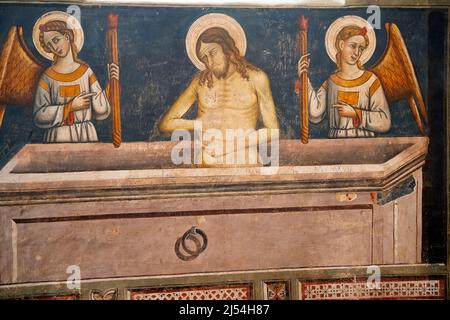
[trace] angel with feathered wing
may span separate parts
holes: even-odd
[[[54,11],[46,14],[37,21],[33,29],[33,40],[38,51],[45,57],[53,61],[52,66],[45,70],[39,81],[35,97],[33,115],[35,124],[39,127],[45,129],[44,142],[93,142],[98,141],[96,130],[92,120],[105,120],[111,112],[107,90],[102,89],[92,69],[84,62],[78,58],[78,53],[81,49],[83,41],[83,34],[81,26],[78,21],[65,12]],[[118,65],[108,67],[110,78],[118,79]]]
[[[0,52],[0,127],[7,104],[29,107],[33,105],[33,121],[37,127],[45,129],[44,142],[93,142],[98,141],[96,130],[92,120],[105,120],[111,112],[109,92],[109,83],[104,91],[91,68],[77,57],[83,45],[84,35],[81,26],[75,18],[65,12],[53,11],[45,14],[39,18],[33,29],[33,41],[38,52],[47,59],[53,61],[52,66],[46,69],[35,59],[26,45],[23,36],[23,27],[12,26]],[[109,80],[119,80],[119,68],[118,64],[110,63],[108,67]]]
[[[399,31],[395,25],[389,25],[388,32],[392,27],[394,36],[390,40],[388,48],[378,63],[370,70],[364,69],[363,64],[369,60],[375,50],[376,40],[372,26],[365,20],[356,16],[346,16],[336,20],[327,31],[326,40],[327,53],[336,64],[337,68],[322,85],[319,89],[315,90],[308,81],[308,103],[309,121],[315,124],[321,122],[328,113],[329,127],[328,137],[333,138],[375,137],[377,133],[389,132],[392,122],[389,103],[404,98],[408,98],[410,108],[420,132],[424,135],[424,127],[421,117],[426,121],[426,112],[410,60]],[[300,60],[298,66],[299,77],[308,71],[309,65],[309,55],[303,55]],[[412,74],[415,82],[407,77]],[[412,89],[405,91],[406,86]]]

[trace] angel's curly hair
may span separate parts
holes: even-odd
[[[355,25],[351,25],[343,28],[339,32],[336,37],[335,43],[335,47],[337,51],[336,56],[336,62],[337,68],[336,72],[340,71],[341,67],[341,58],[340,54],[341,54],[339,47],[339,43],[342,39],[344,41],[354,36],[359,35],[363,36],[365,41],[365,45],[366,49],[369,44],[369,39],[367,35],[367,30],[365,27],[361,28]],[[358,59],[357,64],[358,68],[362,70],[363,66],[359,60]]]
[[[54,31],[58,32],[64,36],[68,36],[70,42],[72,54],[75,61],[79,63],[84,63],[78,57],[78,52],[74,42],[74,32],[67,26],[66,22],[59,20],[53,20],[39,26],[39,41],[41,46],[45,52],[50,53],[52,52],[45,43],[44,38],[44,33]],[[56,59],[53,60],[56,62]]]

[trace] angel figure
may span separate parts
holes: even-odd
[[[318,90],[314,89],[308,79],[309,122],[317,124],[323,120],[327,110],[329,119],[329,131],[328,136],[332,138],[359,137],[374,137],[377,133],[390,131],[391,123],[391,117],[388,103],[380,79],[372,72],[362,67],[370,58],[375,50],[376,42],[375,33],[371,25],[365,20],[357,16],[346,16],[336,20],[329,28],[326,34],[326,47],[328,55],[335,63],[337,68],[321,86]],[[310,61],[309,54],[302,56],[298,64],[298,71],[299,77],[308,71]]]
[[[33,115],[35,125],[46,130],[44,136],[44,142],[50,143],[81,142],[94,142],[99,140],[92,119],[103,120],[110,116],[110,105],[107,92],[102,89],[92,69],[84,62],[79,59],[78,55],[84,43],[84,35],[80,24],[74,17],[64,12],[52,11],[42,16],[36,23],[33,29],[33,42],[40,54],[53,62],[52,66],[46,69],[39,81],[35,95]],[[119,66],[111,63],[108,67],[109,79],[119,79]]]

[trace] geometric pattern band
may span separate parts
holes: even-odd
[[[325,281],[303,282],[299,284],[300,299],[305,300],[371,300],[382,299],[389,300],[412,299],[445,299],[445,279],[403,279],[385,279],[381,280],[377,283],[373,282],[367,284],[367,278],[359,279],[344,281]]]
[[[232,285],[210,286],[179,288],[174,288],[134,289],[128,291],[128,298],[131,300],[247,300],[251,299],[252,293],[252,287],[248,284],[241,285]]]

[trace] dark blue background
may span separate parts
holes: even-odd
[[[368,18],[365,8],[332,10],[328,9],[267,9],[115,7],[81,6],[81,21],[85,34],[85,43],[79,57],[89,64],[97,75],[103,88],[106,82],[108,53],[105,43],[107,27],[106,15],[110,12],[119,13],[119,41],[122,95],[122,132],[124,141],[135,141],[167,139],[157,133],[156,126],[158,120],[189,82],[197,71],[188,58],[185,51],[185,37],[189,27],[195,19],[207,13],[218,12],[230,15],[241,24],[246,33],[248,45],[246,57],[267,72],[271,81],[271,86],[282,130],[282,136],[288,138],[299,138],[298,102],[294,90],[298,53],[296,37],[297,33],[297,18],[302,13],[310,18],[309,43],[311,58],[310,76],[314,86],[319,86],[336,67],[328,57],[324,45],[324,37],[327,28],[336,18],[350,14]],[[376,30],[377,44],[375,54],[366,65],[370,66],[380,57],[386,46],[385,22],[395,22],[400,28],[411,56],[425,98],[427,86],[428,9],[381,9],[381,30]],[[43,131],[32,124],[31,109],[9,106],[0,133],[0,162],[19,146],[25,143],[41,142]],[[46,12],[54,10],[66,11],[67,6],[57,5],[1,5],[0,10],[0,38],[3,42],[8,30],[13,25],[20,25],[24,27],[26,41],[35,56],[48,66],[49,62],[42,58],[35,49],[31,39],[32,26],[39,17]],[[388,135],[393,136],[419,135],[405,101],[390,106],[394,124]],[[110,119],[95,123],[100,141],[111,141],[111,124]],[[326,120],[318,125],[311,125],[311,138],[326,138],[328,125]],[[190,116],[196,112],[194,107]]]

